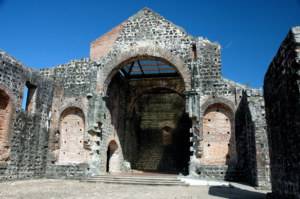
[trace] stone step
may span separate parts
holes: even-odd
[[[136,176],[132,175],[132,176],[127,175],[129,176],[105,175],[99,175],[101,176],[97,176],[86,178],[87,179],[82,179],[82,181],[89,182],[93,182],[98,183],[96,182],[102,183],[121,184],[125,184],[146,185],[156,185],[175,186],[186,186],[188,185],[176,177],[174,176],[163,176],[165,175],[159,176],[160,175],[154,176]]]
[[[132,184],[149,185],[163,185],[169,186],[171,185],[184,186],[187,185],[183,182],[179,181],[163,181],[165,182],[157,181],[152,181],[146,180],[148,181],[136,180],[116,180],[98,179],[87,179],[86,182],[95,182],[117,184]]]
[[[156,178],[163,179],[178,179],[176,174],[163,174],[165,173],[159,174],[156,173],[154,174],[146,172],[146,174],[142,173],[124,174],[108,174],[93,176],[95,177],[114,178],[137,178],[141,179],[141,178],[158,179]]]
[[[178,181],[179,179],[171,177],[141,177],[125,176],[116,176],[112,177],[106,176],[93,176],[95,177],[91,177],[89,178],[96,179],[104,179],[115,180],[113,179],[117,180],[121,179],[122,181],[123,179],[130,180],[128,179],[137,180],[148,180],[152,181],[150,180],[161,181]]]

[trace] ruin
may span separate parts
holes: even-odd
[[[266,104],[266,115],[268,127],[268,137],[270,148],[270,157],[272,189],[275,198],[300,198],[300,153],[299,155],[300,147],[299,143],[300,139],[300,57],[300,26],[291,29],[284,41],[282,43],[276,55],[271,63],[265,76],[264,85],[264,92]]]
[[[242,182],[261,188],[270,188],[270,162],[264,99],[262,90],[252,88],[224,78],[221,74],[221,49],[220,45],[205,38],[191,36],[182,29],[148,8],[144,8],[109,32],[91,43],[90,57],[53,67],[36,70],[27,67],[2,51],[0,53],[0,180],[42,177],[55,178],[93,176],[105,173],[149,172],[182,174],[204,179],[218,179]],[[23,99],[27,99],[25,111],[21,105]],[[27,96],[23,96],[23,89],[27,86],[28,92]]]

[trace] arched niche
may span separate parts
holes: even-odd
[[[202,143],[203,149],[203,156],[201,157],[202,161],[201,161],[203,165],[230,165],[236,162],[236,153],[234,125],[234,118],[233,111],[227,105],[220,103],[216,103],[208,106],[204,112],[202,119],[202,131],[203,139]]]
[[[69,107],[63,111],[60,117],[59,131],[57,133],[59,137],[59,152],[58,157],[57,164],[67,164],[82,163],[86,161],[86,152],[84,148],[84,141],[85,123],[85,119],[84,114],[82,110],[76,107]]]
[[[10,152],[9,137],[11,118],[13,111],[12,99],[6,90],[0,88],[0,164],[4,164],[8,161],[9,161]]]

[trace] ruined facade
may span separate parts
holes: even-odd
[[[300,140],[300,26],[291,29],[284,41],[283,41],[266,74],[264,84],[264,92],[266,104],[266,109],[268,129],[268,135],[270,147],[271,174],[272,190],[275,197],[273,198],[300,198],[300,144],[299,146]]]
[[[180,28],[149,9],[145,8],[103,36],[91,43],[90,57],[38,71],[26,67],[3,52],[0,55],[0,115],[1,119],[0,128],[0,155],[1,161],[0,176],[3,179],[28,178],[44,176],[49,177],[70,177],[96,175],[108,172],[112,173],[149,171],[154,172],[182,173],[196,178],[221,179],[246,182],[254,186],[269,187],[269,153],[266,128],[264,102],[261,90],[253,89],[223,78],[221,72],[220,45],[201,37],[193,37]],[[27,107],[21,111],[22,92],[26,84],[28,88]]]

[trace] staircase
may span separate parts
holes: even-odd
[[[100,175],[84,179],[81,181],[88,182],[101,183],[120,184],[141,185],[149,185],[156,186],[154,185],[169,186],[188,186],[188,185],[179,179],[178,180],[177,175],[158,175],[160,174],[152,175],[125,175],[119,174],[121,175]]]

